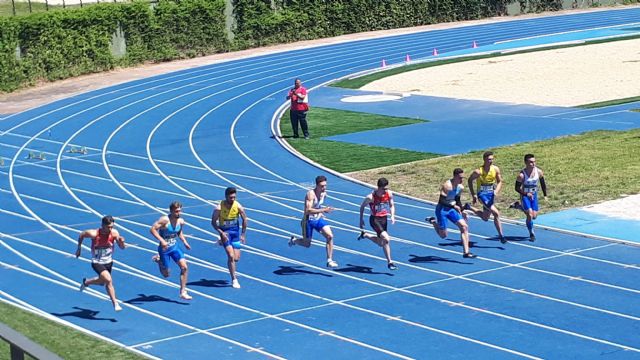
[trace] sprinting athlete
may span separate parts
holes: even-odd
[[[361,232],[357,239],[360,240],[365,238],[370,240],[382,248],[387,261],[387,266],[389,270],[397,270],[398,268],[391,258],[390,237],[387,230],[387,216],[390,216],[392,225],[395,223],[395,209],[393,197],[393,193],[388,188],[389,181],[385,178],[380,178],[377,182],[377,189],[365,197],[360,207],[359,216],[359,225]],[[372,229],[376,232],[376,236],[368,234],[364,231],[364,221],[363,217],[364,209],[368,204],[370,211],[369,223]]]
[[[547,197],[547,189],[542,169],[536,167],[536,160],[534,154],[526,154],[524,157],[525,168],[521,170],[516,179],[515,186],[515,191],[519,193],[520,197],[520,202],[517,201],[509,207],[522,210],[526,216],[526,225],[529,232],[529,238],[532,242],[537,240],[533,229],[535,220],[539,211],[538,198],[538,183],[543,193],[543,197]]]
[[[213,227],[220,234],[220,243],[224,248],[227,255],[227,262],[233,288],[239,289],[240,285],[236,275],[237,264],[240,259],[242,245],[246,243],[247,217],[244,209],[240,203],[236,201],[237,195],[237,190],[233,187],[229,187],[225,189],[225,200],[221,201],[213,212],[211,223]],[[242,227],[241,232],[239,221],[240,216],[242,219]]]
[[[326,251],[327,259],[326,266],[330,268],[336,268],[340,265],[332,259],[333,247],[333,234],[331,228],[324,218],[324,214],[335,210],[331,207],[323,207],[326,196],[327,178],[321,175],[316,177],[315,182],[315,188],[308,191],[305,197],[305,201],[303,218],[301,223],[302,233],[302,237],[298,238],[292,235],[289,241],[289,246],[300,245],[309,249],[311,242],[314,229],[322,234],[326,241]]]
[[[122,309],[118,303],[116,297],[111,274],[112,270],[113,262],[114,243],[116,242],[121,249],[125,249],[125,243],[124,239],[114,227],[115,221],[111,215],[107,215],[102,218],[101,228],[82,231],[79,235],[77,249],[75,253],[77,259],[81,254],[83,238],[91,238],[91,264],[93,269],[99,276],[89,279],[83,278],[80,287],[81,292],[88,286],[93,285],[104,285],[106,291],[112,302],[115,311],[121,311]]]
[[[493,215],[493,220],[501,243],[507,243],[503,233],[502,226],[500,218],[500,214],[494,202],[502,187],[502,176],[499,168],[493,164],[494,160],[494,152],[488,151],[483,154],[483,165],[479,168],[473,171],[468,179],[468,184],[472,199],[473,205],[477,204],[478,200],[482,203],[482,210],[476,208],[466,203],[463,210],[470,210],[484,221],[488,221],[491,215]],[[476,189],[474,189],[474,182],[477,184]]]
[[[474,258],[477,256],[470,252],[469,236],[468,227],[466,220],[466,215],[462,210],[461,193],[464,188],[462,184],[464,177],[464,171],[460,167],[453,170],[453,177],[442,184],[439,195],[439,201],[435,210],[435,217],[430,217],[426,219],[433,227],[437,234],[443,239],[447,237],[447,222],[448,220],[456,224],[460,231],[461,240],[463,245],[463,258]]]
[[[188,251],[191,248],[185,237],[184,232],[185,220],[181,217],[182,209],[182,203],[175,201],[170,204],[170,213],[159,218],[152,226],[150,230],[151,234],[159,241],[158,252],[152,259],[158,263],[160,272],[165,278],[169,277],[169,264],[171,259],[178,265],[181,271],[180,276],[180,289],[179,294],[182,299],[191,300],[192,298],[187,291],[186,286],[188,275],[188,266],[184,254],[177,241],[178,237]]]

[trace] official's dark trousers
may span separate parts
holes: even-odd
[[[293,135],[295,138],[299,137],[298,123],[302,129],[303,135],[308,138],[309,134],[308,129],[308,124],[306,119],[307,111],[302,111],[290,110],[290,118],[293,131]]]

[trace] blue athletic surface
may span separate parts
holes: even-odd
[[[328,87],[321,87],[314,92],[314,104],[319,107],[374,113],[384,115],[406,117],[427,120],[426,122],[396,127],[332,136],[324,139],[367,145],[379,146],[448,155],[464,153],[475,150],[508,145],[517,143],[547,139],[594,130],[625,130],[640,127],[640,113],[626,110],[640,105],[636,103],[622,106],[593,109],[584,109],[561,107],[548,107],[532,105],[520,105],[473,100],[467,100],[417,95],[389,101],[358,103],[340,101],[343,97],[381,93]],[[522,127],[525,121],[536,124],[525,131],[513,131]]]
[[[371,189],[324,171],[295,157],[272,137],[272,119],[296,76],[310,88],[338,77],[377,67],[381,58],[396,61],[410,50],[415,58],[437,46],[441,53],[464,49],[474,40],[482,44],[548,34],[634,23],[640,17],[640,7],[617,10],[525,19],[359,41],[272,54],[175,72],[83,94],[1,119],[0,155],[6,160],[0,171],[0,300],[45,313],[154,357],[187,359],[216,358],[477,358],[640,358],[640,308],[638,279],[640,248],[539,228],[536,242],[528,242],[524,226],[504,224],[509,243],[499,244],[492,224],[470,219],[471,238],[477,259],[462,259],[458,233],[452,228],[447,239],[440,239],[423,219],[433,214],[433,204],[397,196],[397,223],[390,226],[393,257],[400,270],[388,271],[381,249],[367,240],[356,241],[359,203]],[[125,310],[116,314],[99,286],[79,293],[79,280],[92,275],[86,248],[80,261],[73,256],[79,230],[98,227],[102,214],[113,214],[130,247],[115,252],[114,285]],[[157,245],[148,232],[151,225],[175,199],[184,203],[185,230],[193,249],[188,252],[190,302],[178,298],[178,268],[171,265],[171,277],[163,280],[151,258]],[[341,265],[335,270],[327,270],[323,241],[316,240],[310,249],[286,246],[290,235],[299,233],[303,195],[317,174],[327,174],[330,198],[325,202],[337,208],[328,218],[335,235],[335,260]],[[225,255],[209,222],[213,207],[230,185],[239,187],[238,200],[245,206],[249,219],[248,242],[238,267],[241,289],[230,288]],[[88,154],[69,153],[70,146],[87,146]],[[27,159],[28,153],[44,154],[45,160]]]

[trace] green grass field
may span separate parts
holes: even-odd
[[[640,129],[628,131],[596,131],[577,135],[490,149],[495,152],[495,164],[501,168],[505,184],[496,204],[508,217],[519,218],[522,213],[507,209],[509,203],[518,199],[514,189],[515,178],[520,169],[524,166],[523,159],[524,154],[531,153],[535,155],[539,167],[543,169],[549,192],[549,197],[541,202],[541,213],[557,211],[563,209],[588,205],[640,192],[640,164],[637,160],[640,155]],[[467,174],[482,164],[482,151],[478,151],[451,157],[432,159],[370,170],[351,173],[349,175],[372,184],[381,176],[389,177],[392,189],[397,191],[428,200],[437,201],[439,185],[449,177],[455,167],[462,167]],[[468,191],[462,198],[469,200]]]
[[[74,330],[7,304],[0,302],[0,318],[2,322],[64,359],[75,359],[79,360],[103,358],[108,359],[145,359],[145,358],[127,350]],[[9,345],[0,339],[0,360],[9,359]]]
[[[312,108],[308,113],[307,117],[311,139],[291,139],[292,133],[288,112],[285,113],[280,125],[281,133],[295,149],[314,161],[328,166],[335,170],[342,172],[349,172],[391,165],[411,161],[421,160],[436,157],[441,155],[403,150],[391,149],[380,147],[352,144],[333,141],[321,140],[321,138],[334,135],[413,124],[423,121],[414,119],[393,117],[347,111],[318,108]]]

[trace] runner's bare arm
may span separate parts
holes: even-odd
[[[166,216],[162,216],[153,224],[150,230],[150,232],[154,238],[156,238],[159,242],[160,246],[164,249],[168,248],[168,243],[161,237],[158,231],[162,228],[166,226],[169,221],[168,217]]]
[[[85,237],[86,238],[93,238],[97,235],[96,234],[95,230],[85,230],[80,233],[78,239],[78,245],[75,254],[77,259],[79,257],[81,253],[82,243]]]
[[[246,243],[246,233],[248,222],[247,216],[244,208],[242,205],[238,204],[238,208],[240,215],[242,218],[242,228],[240,236],[241,243],[244,244]]]

